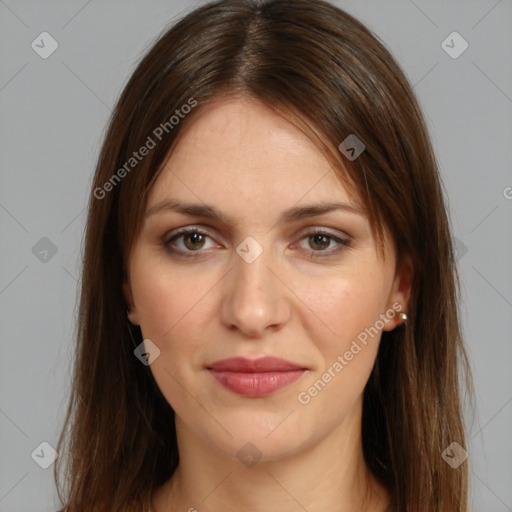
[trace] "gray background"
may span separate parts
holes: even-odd
[[[30,1],[0,0],[0,223],[1,229],[0,264],[0,512],[51,511],[57,507],[52,468],[42,469],[30,456],[43,440],[55,446],[62,421],[69,384],[80,247],[84,227],[87,196],[106,121],[122,87],[140,57],[164,26],[202,1]],[[447,189],[463,284],[462,318],[476,383],[477,413],[468,425],[471,441],[468,448],[472,482],[472,511],[493,512],[512,511],[512,342],[512,265],[512,171],[512,1],[340,0],[335,3],[363,21],[383,39],[409,76],[425,112]],[[30,46],[43,30],[49,32],[60,46],[48,59],[42,59]],[[462,55],[454,60],[443,49],[440,43],[455,30],[470,44]],[[47,237],[57,249],[55,256],[32,250],[42,237]]]

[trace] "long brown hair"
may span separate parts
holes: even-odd
[[[352,16],[322,0],[222,0],[199,7],[163,33],[141,61],[125,87],[111,117],[97,165],[89,206],[84,252],[73,384],[65,421],[57,449],[61,456],[54,467],[57,487],[66,512],[140,510],[142,503],[147,507],[153,491],[172,476],[179,463],[173,411],[155,383],[151,373],[132,353],[142,340],[141,330],[128,322],[122,289],[129,254],[141,226],[148,192],[175,145],[181,130],[202,112],[200,107],[226,94],[242,94],[257,99],[295,122],[323,149],[342,181],[352,180],[364,202],[375,238],[381,245],[383,228],[390,229],[397,252],[397,267],[408,257],[415,268],[407,321],[404,327],[383,333],[376,363],[364,392],[363,419],[363,452],[368,467],[389,489],[394,510],[412,512],[467,512],[468,462],[453,470],[440,455],[454,441],[466,446],[459,378],[470,391],[470,373],[462,342],[458,311],[460,287],[443,187],[420,107],[401,69],[377,37]],[[355,135],[366,148],[353,162],[336,148],[348,135]]]

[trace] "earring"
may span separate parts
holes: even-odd
[[[126,329],[127,327],[129,337],[132,344],[132,348],[136,348],[141,342],[142,340],[137,341],[134,336],[134,332],[133,332],[135,327],[132,325],[130,321],[126,323]]]
[[[398,315],[401,321],[398,325],[401,325],[407,321],[407,314],[402,312]]]

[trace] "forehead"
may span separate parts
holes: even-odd
[[[259,102],[245,98],[225,98],[200,108],[191,123],[185,126],[170,156],[150,192],[148,203],[148,209],[171,194],[184,200],[228,205],[243,202],[247,207],[259,205],[265,209],[309,200],[340,201],[355,205],[360,204],[354,191],[340,181],[330,163],[319,148],[305,134],[289,121]]]

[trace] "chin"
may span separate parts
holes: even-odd
[[[226,416],[216,418],[229,434],[216,423],[207,425],[212,429],[205,430],[206,425],[202,422],[195,431],[207,444],[230,458],[237,458],[243,462],[245,457],[262,462],[277,460],[291,456],[305,448],[316,443],[316,437],[322,434],[312,426],[308,429],[308,422],[300,419],[297,410],[291,409],[285,413],[274,414],[258,412],[242,412],[231,418]]]

